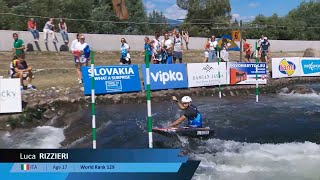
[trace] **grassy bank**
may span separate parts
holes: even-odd
[[[72,54],[68,52],[27,52],[26,59],[29,65],[31,65],[35,72],[35,78],[32,83],[39,89],[44,89],[50,87],[72,87],[78,85],[77,80]],[[95,65],[115,65],[119,63],[119,59],[120,53],[116,51],[109,52],[96,52],[95,57]],[[0,52],[0,76],[8,77],[9,64],[10,64],[12,57],[12,52]],[[202,51],[185,51],[183,56],[184,62],[189,63],[198,63],[203,62],[204,56]],[[271,57],[301,57],[303,54],[303,52],[283,52],[279,53],[271,53]],[[134,64],[144,64],[144,57],[140,56],[140,52],[131,52],[132,62]],[[239,52],[230,52],[230,61],[238,61],[240,58]],[[269,69],[272,67],[269,65]]]

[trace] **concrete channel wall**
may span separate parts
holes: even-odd
[[[124,35],[102,34],[84,34],[87,42],[93,50],[98,51],[119,51],[120,47],[120,39],[125,38],[130,46],[131,50],[136,51],[142,51],[144,46],[144,39],[145,35]],[[304,51],[308,48],[313,48],[318,51],[320,51],[320,41],[308,41],[286,40],[269,40],[271,44],[271,52],[285,52]],[[29,43],[33,45],[34,50],[37,50],[36,44],[33,40],[33,37],[31,33],[27,31],[18,31],[0,30],[0,51],[11,51],[13,44],[13,40],[12,35],[15,31],[19,36],[24,42],[26,46]],[[44,34],[40,31],[40,39],[38,43],[39,47],[41,51],[60,51],[60,46],[64,44],[62,37],[60,33],[55,33],[57,37],[58,42],[54,44],[50,35],[48,39],[47,48],[44,42]],[[203,50],[204,44],[207,38],[190,37],[189,49],[194,50]],[[72,40],[74,40],[76,35],[75,33],[68,33],[70,41],[68,44],[69,48],[70,48]],[[248,39],[247,41],[254,47],[255,39]],[[149,37],[154,38],[150,34]],[[239,45],[239,41],[235,43]],[[163,37],[159,38],[162,39]]]

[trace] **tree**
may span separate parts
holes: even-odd
[[[9,29],[11,25],[9,22],[10,22],[9,20],[9,16],[1,15],[0,18],[0,29]],[[0,0],[0,13],[8,13],[9,11],[9,9],[6,2],[2,0]]]
[[[188,9],[188,11],[185,22],[182,26],[184,28],[188,28],[191,35],[196,36],[208,36],[214,34],[219,35],[223,35],[227,30],[213,30],[212,28],[217,26],[226,25],[230,26],[231,14],[231,6],[229,0],[188,0],[186,5],[186,1],[180,1],[184,5],[179,5],[184,8]]]

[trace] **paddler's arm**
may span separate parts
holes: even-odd
[[[186,119],[186,118],[183,114],[182,116],[175,121],[175,122],[170,125],[170,127],[174,127],[178,125]]]
[[[178,102],[177,103],[178,105],[181,110],[185,110],[186,109],[184,105],[183,107],[183,104],[178,100],[177,100],[176,96],[172,96],[172,101]]]

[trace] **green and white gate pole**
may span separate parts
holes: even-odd
[[[222,96],[221,89],[221,82],[220,67],[220,50],[218,45],[217,48],[217,52],[218,66],[218,72],[219,84],[218,88],[219,94],[219,98],[223,97]]]
[[[150,83],[150,67],[149,58],[150,58],[147,51],[145,51],[145,55],[146,71],[146,77],[147,97],[147,108],[148,130],[149,144],[149,148],[153,148],[153,144],[152,129],[152,122],[151,105],[151,100]]]
[[[258,80],[258,44],[256,40],[255,45],[255,55],[256,69],[256,103],[258,103],[259,99],[259,91],[258,87],[259,89]]]
[[[95,76],[94,69],[94,53],[92,50],[91,55],[91,62],[90,60],[91,66],[91,96],[92,100],[91,101],[92,117],[92,135],[93,145],[93,149],[96,149],[96,119],[95,102],[95,86],[94,74]]]

